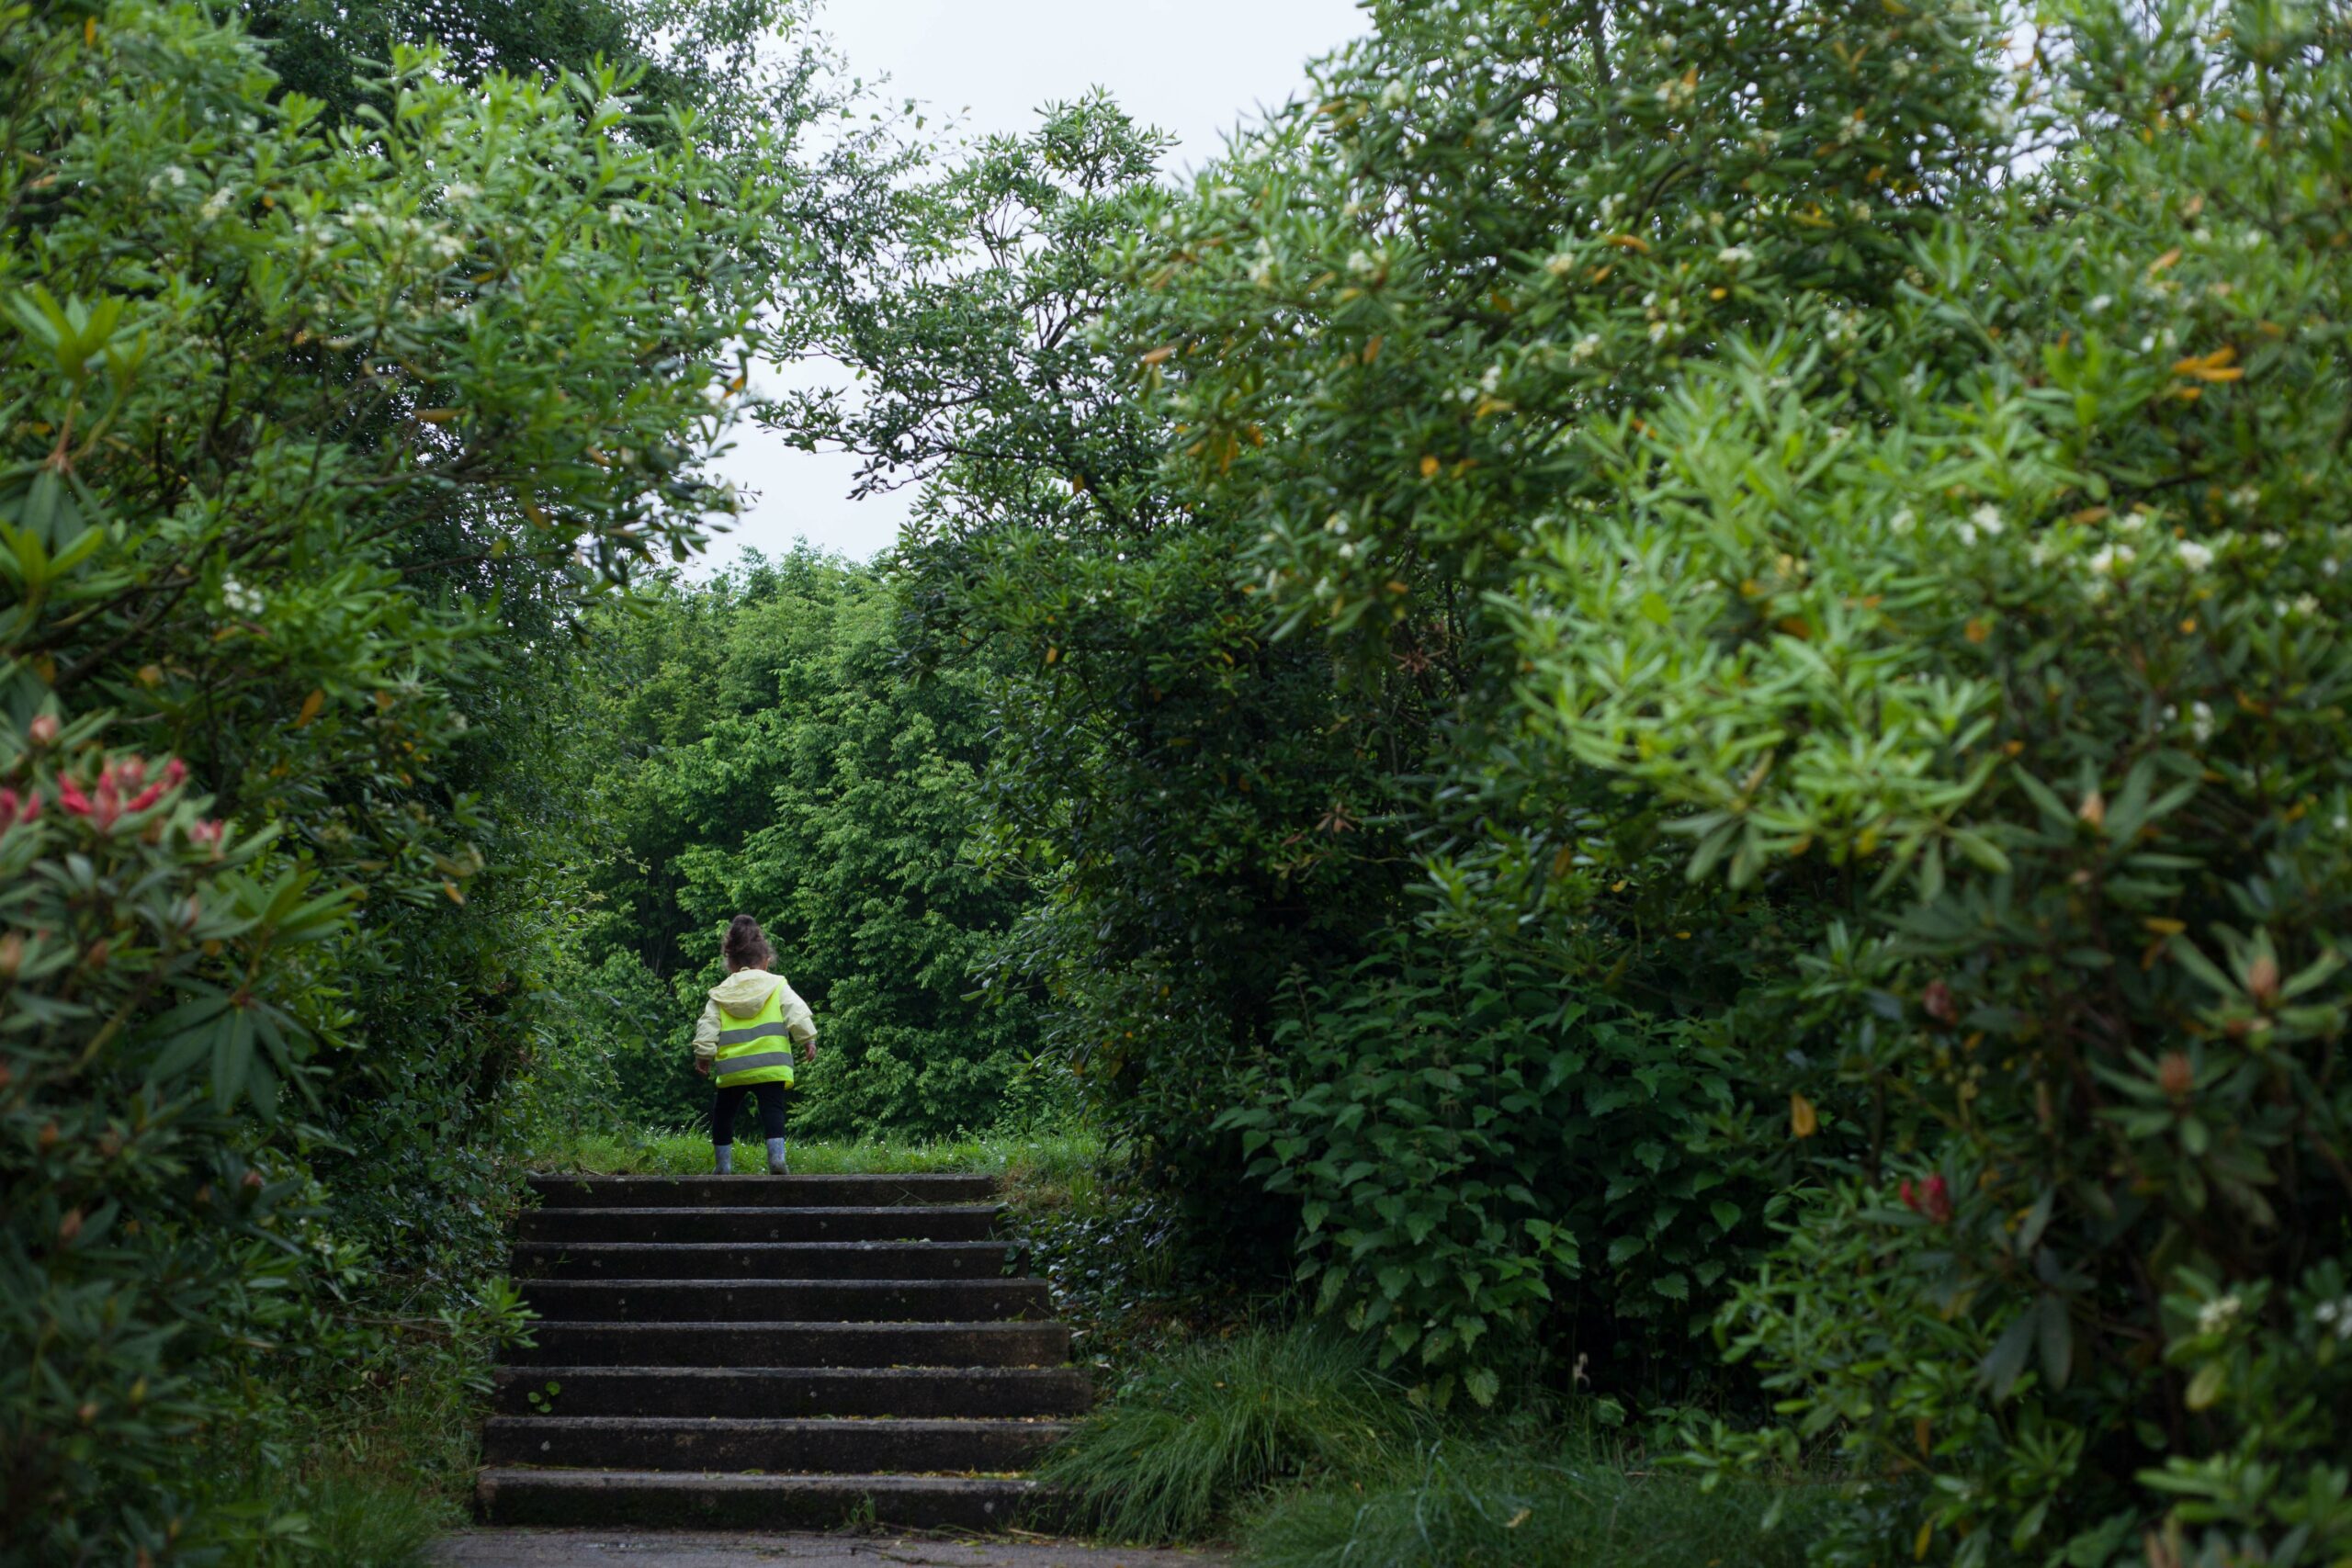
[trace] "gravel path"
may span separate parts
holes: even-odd
[[[1222,1557],[1166,1551],[1113,1549],[1048,1542],[963,1541],[919,1537],[673,1532],[617,1533],[610,1530],[506,1529],[462,1531],[443,1540],[434,1560],[446,1568],[756,1568],[787,1565],[791,1568],[1226,1568]]]

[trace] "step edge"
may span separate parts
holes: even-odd
[[[587,1213],[591,1215],[679,1215],[683,1213],[757,1213],[773,1216],[781,1213],[887,1213],[915,1216],[919,1213],[952,1213],[958,1216],[1004,1213],[1004,1203],[569,1203],[563,1208],[526,1208],[526,1213]]]
[[[775,1287],[791,1288],[812,1285],[853,1289],[916,1287],[963,1290],[1049,1284],[1042,1276],[986,1276],[960,1280],[930,1277],[801,1278],[761,1280],[713,1280],[696,1277],[633,1276],[626,1280],[534,1280],[524,1282],[533,1287],[609,1289],[662,1286],[720,1290]]]
[[[567,1329],[607,1329],[633,1331],[716,1328],[768,1332],[842,1329],[868,1332],[886,1328],[898,1333],[910,1330],[965,1331],[978,1330],[1005,1332],[1067,1327],[1060,1320],[956,1319],[882,1321],[851,1320],[813,1320],[783,1322],[757,1319],[688,1319],[641,1321],[602,1319],[543,1319],[534,1325],[533,1333],[553,1326]]]
[[[779,1379],[794,1376],[860,1378],[881,1380],[934,1380],[944,1377],[984,1381],[1001,1379],[1057,1379],[1084,1380],[1089,1370],[1076,1365],[994,1367],[987,1366],[934,1368],[914,1367],[751,1367],[548,1365],[493,1365],[492,1375],[515,1374],[542,1380],[567,1375],[577,1377],[706,1377],[715,1380],[745,1376]]]
[[[577,1431],[588,1427],[624,1432],[803,1433],[812,1435],[851,1429],[930,1433],[1022,1431],[1062,1434],[1075,1429],[1079,1422],[1057,1416],[1030,1417],[1000,1416],[668,1416],[492,1415],[484,1418],[485,1432],[492,1427],[509,1431]]]
[[[757,1474],[728,1471],[695,1472],[500,1464],[481,1466],[477,1471],[477,1483],[510,1476],[534,1481],[549,1481],[567,1487],[639,1483],[664,1490],[715,1482],[749,1487],[779,1483],[809,1489],[827,1484],[869,1490],[874,1483],[946,1483],[1033,1492],[1047,1490],[1046,1483],[1023,1474],[967,1474],[950,1472],[801,1472]]]

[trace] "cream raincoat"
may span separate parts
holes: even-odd
[[[810,1010],[782,976],[763,970],[744,968],[708,990],[707,1005],[695,1029],[692,1052],[698,1062],[715,1061],[721,1027],[720,1008],[741,1019],[760,1012],[774,990],[782,989],[781,1012],[790,1036],[798,1045],[812,1045],[817,1036]]]

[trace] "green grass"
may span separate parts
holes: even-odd
[[[979,1172],[1002,1176],[1009,1184],[1063,1183],[1088,1179],[1102,1152],[1099,1139],[1082,1132],[971,1136],[924,1143],[879,1139],[851,1142],[790,1139],[789,1162],[794,1174],[821,1175],[873,1173]],[[702,1175],[713,1170],[713,1147],[704,1133],[650,1130],[584,1133],[544,1161],[544,1169],[591,1174]],[[760,1142],[739,1138],[735,1145],[739,1170],[761,1168],[765,1156]]]
[[[435,1540],[465,1521],[478,1453],[481,1400],[462,1380],[458,1361],[426,1355],[390,1385],[297,1416],[298,1427],[271,1439],[254,1432],[228,1435],[217,1465],[212,1513],[227,1530],[219,1544],[228,1560],[259,1568],[422,1568]]]
[[[1610,1446],[1576,1423],[1532,1410],[1509,1419],[1482,1415],[1430,1416],[1374,1367],[1367,1345],[1310,1325],[1255,1330],[1181,1348],[1153,1362],[1046,1460],[1042,1473],[1073,1499],[1076,1523],[1114,1541],[1162,1543],[1238,1537],[1242,1562],[1257,1568],[1801,1568],[1826,1489],[1738,1481],[1704,1492],[1696,1475]]]
[[[1430,1443],[1385,1480],[1333,1479],[1277,1499],[1251,1518],[1243,1530],[1243,1561],[1257,1568],[1504,1568],[1538,1562],[1555,1568],[1801,1568],[1826,1496],[1822,1489],[1742,1482],[1702,1492],[1695,1476],[1642,1466],[1573,1435],[1526,1434],[1519,1438],[1447,1438]],[[1781,1516],[1769,1529],[1765,1521],[1777,1501]]]
[[[1381,1469],[1395,1452],[1409,1450],[1421,1423],[1400,1389],[1372,1370],[1363,1349],[1351,1341],[1306,1328],[1251,1331],[1177,1349],[1132,1380],[1116,1399],[1048,1454],[1042,1474],[1070,1496],[1079,1520],[1114,1540],[1156,1541],[1199,1540],[1230,1509],[1273,1485],[1310,1477],[1351,1475]]]

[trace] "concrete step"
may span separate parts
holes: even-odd
[[[1000,1241],[968,1242],[535,1243],[516,1245],[511,1258],[511,1272],[518,1279],[741,1279],[744,1280],[980,1279],[1003,1277],[1017,1257],[1018,1249]]]
[[[501,1369],[494,1374],[496,1410],[513,1416],[684,1417],[752,1416],[1045,1417],[1076,1416],[1091,1408],[1094,1393],[1087,1372],[1076,1367],[942,1368],[614,1368],[547,1366]]]
[[[494,1416],[484,1425],[482,1458],[489,1465],[530,1464],[571,1467],[616,1466],[642,1471],[912,1473],[1019,1471],[1070,1428],[1063,1422],[1014,1419],[626,1418],[566,1416]]]
[[[1043,1319],[1052,1314],[1050,1293],[1045,1280],[998,1278],[978,1280],[531,1280],[523,1284],[524,1300],[545,1320],[656,1323],[778,1322],[936,1323]]]
[[[674,1472],[566,1471],[491,1468],[479,1474],[476,1495],[478,1514],[485,1524],[649,1529],[690,1527],[767,1530],[832,1528],[857,1518],[893,1528],[999,1531],[1025,1520],[1044,1500],[1036,1483],[1012,1478],[926,1476],[697,1474]]]
[[[517,1239],[526,1244],[620,1243],[780,1243],[830,1241],[982,1241],[990,1237],[999,1210],[991,1203],[923,1206],[565,1207],[526,1211],[518,1217]]]
[[[549,1173],[531,1176],[528,1181],[544,1207],[794,1207],[910,1205],[922,1206],[985,1201],[995,1196],[996,1179],[985,1175],[960,1174],[792,1176],[585,1176]],[[741,1146],[738,1157],[756,1163],[764,1156],[757,1145]]]
[[[1069,1359],[1070,1330],[1064,1324],[1010,1322],[876,1324],[840,1322],[786,1324],[723,1321],[650,1324],[555,1321],[533,1328],[534,1346],[510,1349],[513,1365],[542,1367],[1001,1367],[1061,1365]]]

